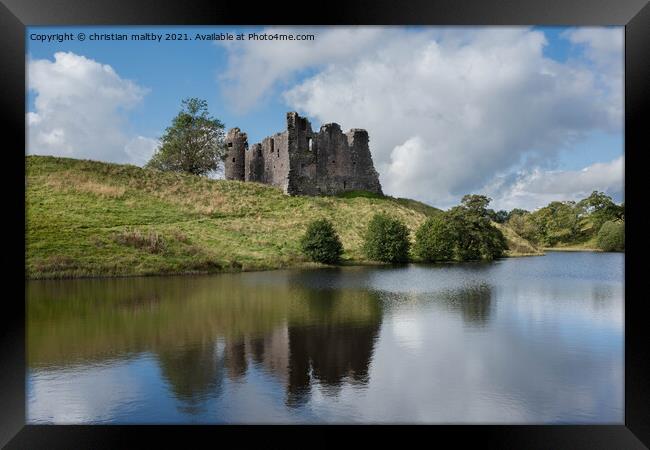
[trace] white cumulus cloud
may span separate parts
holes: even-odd
[[[504,209],[508,210],[517,207],[532,210],[545,205],[552,201],[579,200],[586,197],[594,190],[602,191],[611,196],[616,201],[623,200],[624,168],[624,158],[621,156],[611,161],[593,164],[580,170],[552,171],[547,171],[536,169],[521,172],[511,177],[496,178],[490,185],[484,187],[483,191],[496,199],[493,206],[497,209]]]
[[[126,112],[141,102],[147,90],[133,82],[122,78],[110,66],[71,52],[56,52],[53,60],[43,59],[28,59],[28,88],[35,93],[34,110],[27,113],[27,152],[31,154],[43,154],[121,162],[141,162],[143,157],[152,153],[157,144],[155,140],[139,136],[132,136],[127,131]]]
[[[393,195],[414,197],[441,206],[452,204],[463,194],[475,191],[527,160],[543,165],[553,161],[559,152],[595,130],[620,133],[622,129],[622,86],[600,82],[600,73],[589,61],[622,59],[622,45],[597,45],[598,30],[592,30],[586,35],[579,30],[566,37],[588,47],[585,60],[561,63],[544,55],[544,48],[547,42],[543,32],[529,29],[500,27],[432,33],[402,32],[400,37],[391,29],[384,43],[344,64],[333,63],[284,93],[288,104],[322,122],[337,121],[345,127],[366,127],[370,133],[373,156],[386,192]],[[604,34],[622,34],[622,30],[603,29]]]
[[[315,34],[315,40],[273,40],[251,41],[223,41],[218,44],[226,49],[228,56],[228,68],[220,78],[222,89],[232,108],[239,113],[246,113],[268,94],[277,84],[290,81],[292,76],[298,71],[312,67],[317,67],[327,63],[337,62],[345,64],[379,42],[385,33],[381,28],[365,27],[354,28],[344,27],[300,27],[296,28],[272,27],[262,31],[269,34]]]
[[[506,180],[514,182],[519,178],[506,175],[521,172],[544,174],[556,163],[559,152],[570,150],[572,146],[593,132],[622,134],[623,116],[623,28],[570,28],[562,35],[580,56],[561,62],[546,56],[547,39],[542,31],[524,27],[452,28],[428,27],[413,29],[390,27],[336,27],[322,30],[314,42],[295,41],[262,45],[229,44],[229,69],[226,77],[231,99],[247,110],[279,84],[288,106],[321,122],[339,122],[344,128],[361,127],[369,131],[373,158],[386,194],[411,197],[445,207],[457,202],[460,196]],[[575,184],[563,183],[565,191],[557,194],[566,197],[576,195]],[[281,85],[298,75],[303,79],[292,86]],[[297,32],[301,29],[284,28],[285,32]],[[584,177],[585,183],[596,179]],[[580,186],[585,192],[592,187]]]

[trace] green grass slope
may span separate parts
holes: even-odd
[[[132,166],[55,157],[27,156],[26,246],[27,278],[47,278],[101,276],[119,276],[254,270],[311,265],[299,251],[299,240],[310,220],[324,217],[331,220],[342,238],[345,250],[343,263],[366,263],[361,251],[362,235],[369,220],[376,212],[386,212],[403,220],[412,232],[430,215],[440,210],[411,200],[362,195],[349,195],[337,197],[293,197],[284,195],[279,189],[262,184],[208,179],[196,176],[161,172]]]
[[[506,254],[508,256],[534,256],[543,254],[543,250],[539,248],[527,240],[522,237],[511,228],[506,225],[492,222],[503,234],[506,239],[508,247]]]

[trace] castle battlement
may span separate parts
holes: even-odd
[[[323,124],[318,132],[314,132],[309,121],[294,112],[288,112],[287,117],[287,130],[265,138],[260,142],[248,147],[247,135],[238,128],[230,129],[226,136],[227,150],[225,164],[225,179],[265,183],[280,187],[286,193],[292,195],[332,195],[347,191],[363,190],[381,194],[382,190],[369,148],[369,138],[366,130],[355,128],[343,133],[339,124],[333,123]]]

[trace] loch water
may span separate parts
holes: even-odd
[[[449,423],[490,424],[623,423],[624,387],[624,255],[616,253],[550,252],[543,256],[503,259],[494,262],[383,267],[351,267],[191,276],[27,281],[27,419],[29,423],[189,424],[194,423]]]

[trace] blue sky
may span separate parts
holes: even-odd
[[[114,41],[82,42],[44,43],[29,40],[29,34],[34,32],[43,34],[69,32],[76,34],[80,32],[115,33],[189,33],[240,32],[244,30],[262,30],[258,27],[240,29],[231,27],[148,27],[30,27],[27,36],[28,56],[34,59],[52,59],[56,51],[72,52],[111,66],[123,78],[135,81],[151,90],[145,101],[129,113],[129,119],[134,132],[147,136],[159,136],[178,112],[181,100],[187,97],[198,97],[207,100],[211,113],[225,123],[226,127],[245,126],[250,138],[257,141],[284,128],[287,106],[277,97],[260,103],[260,107],[243,114],[236,114],[225,102],[218,87],[218,77],[227,65],[226,52],[213,41],[192,42],[178,41],[157,42],[135,41],[124,42]],[[33,110],[34,91],[30,91],[29,111]]]
[[[211,113],[224,122],[227,128],[238,126],[248,133],[251,144],[284,128],[285,113],[293,109],[310,118],[315,129],[323,122],[334,121],[346,128],[368,128],[373,156],[386,194],[412,197],[444,208],[453,204],[465,193],[482,192],[492,196],[495,207],[533,209],[555,199],[573,200],[595,189],[604,190],[619,201],[623,199],[622,28],[426,27],[327,27],[278,29],[217,27],[30,27],[27,32],[28,94],[28,152],[142,164],[155,148],[156,141],[177,112],[183,97],[206,98]],[[315,41],[269,42],[161,41],[91,41],[41,42],[30,39],[31,34],[76,33],[186,33],[251,32],[314,33]]]

